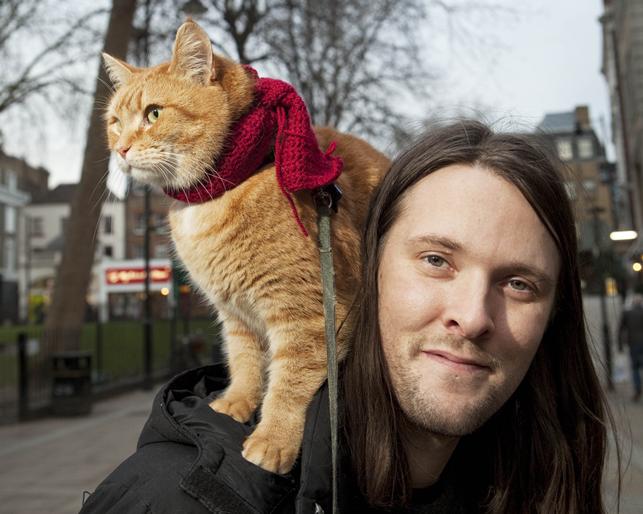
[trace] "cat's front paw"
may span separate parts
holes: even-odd
[[[299,442],[291,440],[287,441],[280,438],[272,437],[271,434],[263,435],[258,429],[244,441],[242,456],[247,460],[268,471],[273,473],[284,474],[289,472],[292,468],[297,458],[299,451]]]
[[[231,396],[225,395],[214,400],[209,404],[211,408],[217,412],[228,415],[237,421],[244,423],[248,421],[255,410],[258,404],[249,402],[247,398],[239,396],[229,395]]]

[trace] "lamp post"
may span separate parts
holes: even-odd
[[[143,331],[144,353],[144,376],[143,385],[144,389],[150,390],[153,386],[152,373],[152,354],[153,350],[152,337],[151,314],[150,279],[150,225],[149,221],[150,215],[150,186],[145,183],[144,190],[144,212],[143,216],[144,228],[144,265],[145,271],[144,294],[144,308]],[[142,55],[146,68],[149,64],[149,32],[151,17],[151,0],[146,0],[145,5],[145,19],[142,40],[143,48]]]
[[[27,324],[31,324],[30,313],[31,280],[31,266],[32,268],[31,256],[32,220],[31,216],[25,215],[25,251],[26,255],[25,266],[25,285],[26,307],[26,318]]]
[[[607,312],[605,296],[605,279],[603,266],[602,263],[595,267],[599,280],[599,295],[602,324],[603,344],[605,363],[607,374],[606,381],[607,389],[611,391],[614,388],[612,380],[612,356],[611,339],[607,319]],[[595,262],[599,263],[601,256],[599,214],[605,210],[602,207],[594,206],[588,209],[592,217],[592,221],[594,241],[594,246]]]

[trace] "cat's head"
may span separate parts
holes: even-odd
[[[135,179],[147,183],[179,190],[197,184],[211,168],[214,159],[221,153],[225,139],[232,124],[252,102],[254,79],[242,66],[213,53],[209,37],[194,21],[188,20],[177,31],[171,61],[151,68],[136,68],[107,54],[103,54],[106,69],[115,87],[105,114],[109,147],[115,154],[120,168]]]

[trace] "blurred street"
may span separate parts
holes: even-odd
[[[138,391],[96,403],[91,415],[75,418],[52,418],[0,427],[0,514],[66,514],[79,512],[82,503],[83,491],[90,491],[125,458],[134,452],[139,433],[149,413],[155,392]]]
[[[621,497],[621,514],[641,514],[643,510],[643,402],[634,403],[630,402],[631,390],[629,384],[618,385],[614,392],[608,394],[611,406],[616,419],[622,461],[621,463],[623,475]],[[604,489],[606,494],[608,513],[617,513],[614,500],[617,490],[617,469],[613,441],[610,450],[610,458],[605,472]]]
[[[136,391],[96,404],[91,416],[76,418],[50,418],[45,420],[0,427],[0,514],[66,514],[79,512],[84,491],[90,491],[125,458],[134,451],[138,435],[147,417],[154,396],[153,392]],[[623,383],[609,396],[618,424],[624,471],[622,486],[621,514],[640,514],[643,510],[643,403],[631,404],[629,384]],[[604,488],[609,499],[616,494],[616,463],[612,458],[607,468]],[[617,512],[611,498],[608,512]]]

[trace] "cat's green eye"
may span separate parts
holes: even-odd
[[[162,108],[155,106],[151,106],[146,109],[147,112],[146,117],[147,122],[151,124],[155,123],[158,119],[160,115]]]

